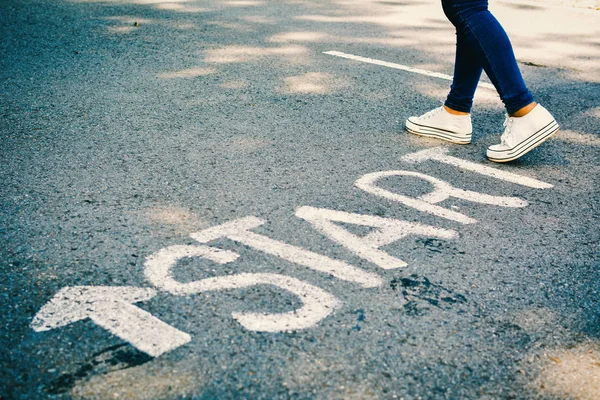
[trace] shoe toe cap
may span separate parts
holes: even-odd
[[[420,127],[417,125],[418,119],[418,117],[410,116],[405,122],[405,126],[414,130],[416,130]]]
[[[509,147],[503,144],[495,144],[497,145],[492,145],[488,147],[486,152],[488,157],[503,156],[505,156],[507,152],[511,150]]]
[[[509,149],[506,145],[500,144],[496,144],[488,147],[488,150],[491,151],[505,151]]]

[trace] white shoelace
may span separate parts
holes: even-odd
[[[422,119],[427,119],[437,114],[442,111],[443,107],[443,106],[434,109],[424,114],[419,118]]]
[[[502,144],[506,144],[506,140],[510,134],[511,132],[512,124],[514,120],[514,119],[507,114],[504,121],[503,126],[506,128],[501,136],[501,142]]]

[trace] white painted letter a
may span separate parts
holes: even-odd
[[[448,239],[458,238],[458,234],[454,231],[434,227],[426,225],[399,220],[318,208],[305,206],[298,208],[295,215],[309,222],[318,230],[325,234],[334,241],[344,246],[359,256],[385,269],[390,269],[406,267],[406,262],[390,255],[378,248],[394,242],[409,235],[418,235]],[[362,237],[351,233],[347,230],[332,222],[339,222],[379,228],[377,230]]]

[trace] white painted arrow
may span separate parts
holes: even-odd
[[[155,357],[174,349],[190,341],[191,337],[186,333],[180,331],[167,324],[145,311],[131,304],[142,301],[147,301],[156,295],[156,290],[148,288],[96,286],[76,286],[62,288],[52,300],[43,306],[33,319],[31,326],[37,332],[45,331],[65,326],[71,323],[87,318],[144,352]]]

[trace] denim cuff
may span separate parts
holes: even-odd
[[[456,99],[449,95],[444,103],[444,105],[451,109],[456,111],[470,113],[473,104],[473,100]]]
[[[531,92],[527,89],[521,93],[516,96],[509,98],[502,99],[505,105],[508,115],[512,114],[524,107],[534,102],[534,98]]]

